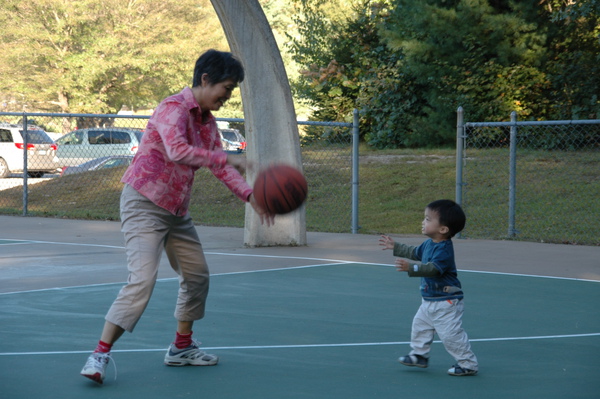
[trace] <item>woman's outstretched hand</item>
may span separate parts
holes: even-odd
[[[274,221],[275,215],[267,212],[267,211],[260,207],[256,201],[254,194],[250,194],[249,201],[254,210],[256,211],[259,216],[262,225],[263,224],[267,224],[265,225],[270,226],[274,225]]]

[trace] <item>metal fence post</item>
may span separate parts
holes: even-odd
[[[353,142],[352,161],[352,227],[351,225],[352,234],[357,234],[359,229],[358,220],[359,192],[359,113],[357,109],[353,109],[353,137],[352,144]]]
[[[511,114],[510,139],[510,150],[509,173],[509,193],[508,237],[512,237],[516,236],[515,222],[516,212],[515,208],[516,204],[516,162],[517,140],[517,114],[514,110]]]
[[[23,141],[23,216],[26,216],[28,212],[28,157],[27,153],[28,149],[28,127],[27,114],[23,113],[22,121],[23,131],[22,135]]]
[[[464,137],[464,114],[462,106],[459,106],[457,110],[457,128],[456,133],[457,137],[456,152],[456,177],[455,200],[457,204],[461,205],[462,203],[463,170],[463,159]]]

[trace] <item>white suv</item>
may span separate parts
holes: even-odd
[[[246,141],[243,135],[237,129],[223,128],[219,128],[220,135],[223,149],[226,151],[241,153],[246,151]]]
[[[56,156],[57,146],[44,130],[34,125],[28,125],[28,129],[26,133],[27,141],[27,173],[29,177],[40,177],[47,173],[56,173],[58,168],[58,159]],[[24,166],[24,155],[23,126],[19,125],[0,123],[0,178],[4,178],[13,173],[19,173],[23,172]]]

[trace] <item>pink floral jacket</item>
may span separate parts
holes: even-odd
[[[246,202],[253,190],[241,175],[233,166],[226,164],[227,154],[223,151],[214,116],[210,113],[208,119],[202,123],[201,110],[190,88],[186,87],[181,92],[162,101],[150,119],[136,155],[122,178],[122,182],[130,185],[154,203],[177,216],[184,216],[188,211],[195,171],[202,167],[206,167],[238,197]]]

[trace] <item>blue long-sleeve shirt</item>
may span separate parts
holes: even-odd
[[[458,278],[454,254],[453,244],[451,240],[445,240],[437,243],[429,239],[417,247],[396,243],[394,247],[394,256],[404,257],[413,260],[419,261],[420,264],[411,264],[408,272],[409,276],[420,276],[420,270],[425,265],[433,265],[434,269],[434,273],[430,273],[425,277],[421,277],[421,282],[420,291],[424,300],[431,301],[438,301],[456,299],[463,299],[463,294],[460,282]]]

